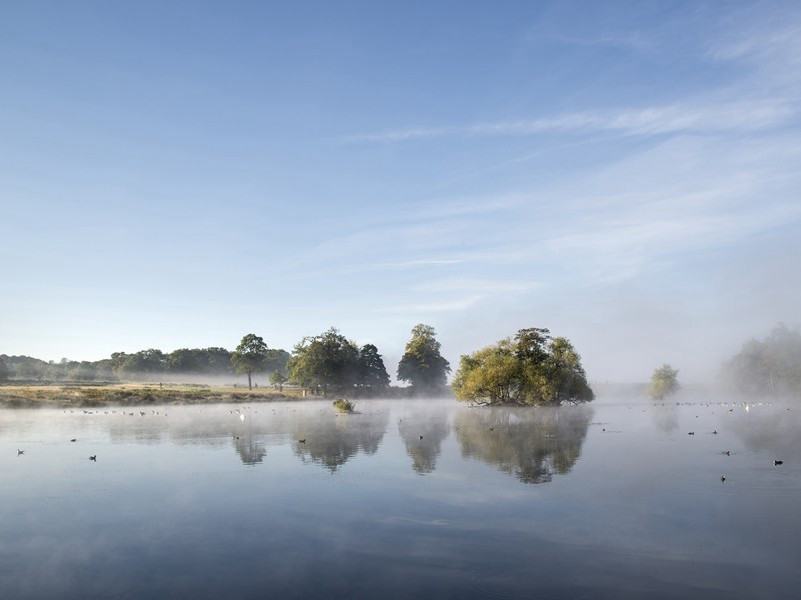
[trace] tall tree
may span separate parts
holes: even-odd
[[[358,381],[359,352],[354,342],[347,339],[333,327],[318,336],[305,338],[295,346],[287,367],[290,381],[317,391],[322,390],[324,397],[330,390],[345,391],[351,388]]]
[[[0,381],[3,381],[9,378],[9,370],[4,361],[0,357]]]
[[[376,346],[372,344],[366,344],[359,350],[358,365],[358,385],[370,393],[381,393],[389,386],[390,378],[387,372],[382,358]]]
[[[265,366],[265,362],[268,355],[268,347],[262,338],[251,333],[244,336],[232,355],[231,360],[237,373],[245,373],[248,377],[248,383],[249,389],[252,389],[252,373],[264,370]]]
[[[405,352],[398,366],[397,376],[399,380],[410,382],[416,393],[427,393],[441,391],[447,384],[447,374],[451,371],[449,363],[440,353],[440,343],[436,340],[434,327],[423,324],[418,324],[411,330],[412,336],[410,340],[406,345]]]

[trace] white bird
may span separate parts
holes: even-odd
[[[240,420],[243,421],[245,420],[245,416],[244,414],[240,414]]]

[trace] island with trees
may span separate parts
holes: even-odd
[[[594,394],[588,383],[578,354],[568,340],[563,337],[552,338],[548,329],[538,328],[520,329],[513,339],[507,338],[468,355],[463,355],[452,385],[457,400],[480,405],[557,405],[564,403],[581,403],[593,400]]]

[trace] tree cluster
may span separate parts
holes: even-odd
[[[784,325],[780,323],[767,338],[761,341],[753,339],[745,343],[740,352],[724,364],[721,373],[722,383],[740,393],[759,396],[801,396],[801,333],[797,330],[790,330]]]
[[[390,379],[380,354],[374,345],[368,344],[359,349],[354,342],[342,335],[334,327],[316,336],[307,337],[295,346],[287,366],[289,381],[326,396],[330,393],[353,393],[365,395],[379,395],[389,386]]]
[[[507,338],[468,355],[463,355],[452,385],[456,398],[463,401],[492,405],[501,404],[532,405],[558,405],[564,402],[584,402],[592,400],[594,396],[588,382],[578,354],[568,340],[562,337],[551,338],[549,330],[538,328],[520,329],[513,339]]]

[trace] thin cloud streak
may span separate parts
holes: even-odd
[[[532,120],[505,121],[452,127],[419,127],[401,130],[346,136],[340,140],[345,143],[386,143],[450,137],[526,136],[553,133],[588,133],[602,131],[612,131],[624,135],[652,135],[692,133],[750,132],[776,126],[790,119],[798,112],[794,99],[766,98],[734,102],[701,104],[677,104],[639,109],[611,111],[585,111]]]

